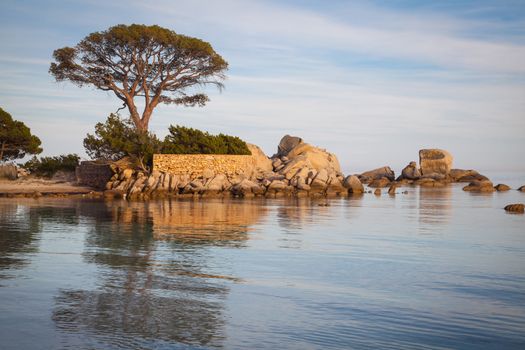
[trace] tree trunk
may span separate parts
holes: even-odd
[[[0,151],[0,161],[3,161],[3,157],[5,149],[5,146],[6,142],[4,142],[6,141],[2,142],[2,145]]]

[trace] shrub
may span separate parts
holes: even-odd
[[[177,125],[169,127],[169,135],[166,136],[163,143],[162,153],[169,154],[226,154],[249,155],[251,154],[245,142],[237,137],[222,134],[216,135],[212,135],[207,132]]]
[[[24,168],[37,175],[45,176],[50,177],[54,175],[57,171],[66,171],[70,172],[75,170],[79,163],[80,157],[75,154],[69,154],[52,157],[42,157],[38,158],[35,156],[31,159],[22,165]]]
[[[105,123],[97,123],[95,127],[95,135],[88,134],[84,141],[84,146],[88,154],[91,158],[109,160],[115,161],[127,156],[131,157],[137,160],[142,169],[151,164],[154,153],[160,153],[162,147],[162,143],[152,132],[137,131],[129,119],[121,119],[118,115],[112,114],[108,118]]]

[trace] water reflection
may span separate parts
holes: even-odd
[[[439,228],[444,229],[446,223],[448,223],[452,214],[452,200],[453,190],[452,186],[446,186],[441,188],[429,188],[419,187],[418,192],[418,218],[420,226],[420,232],[427,233],[434,233]]]
[[[10,276],[7,271],[15,269],[21,269],[29,263],[29,255],[38,251],[38,245],[39,235],[44,225],[74,225],[78,224],[78,219],[75,208],[66,208],[62,207],[30,205],[36,202],[32,200],[16,200],[10,199],[0,201],[0,278],[7,278]]]
[[[243,248],[250,228],[265,216],[266,209],[256,203],[229,201],[208,202],[178,201],[146,202],[129,202],[120,201],[105,203],[105,213],[99,213],[100,204],[95,207],[86,204],[81,210],[84,216],[97,216],[86,236],[83,256],[85,261],[98,267],[96,290],[61,290],[56,298],[53,319],[60,330],[69,333],[88,332],[97,336],[94,346],[113,347],[124,341],[128,346],[139,347],[149,342],[173,342],[220,347],[225,333],[224,300],[229,292],[229,284],[239,280],[223,272],[230,269],[228,262],[220,259],[212,250],[218,246],[236,248]]]

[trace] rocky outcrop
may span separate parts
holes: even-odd
[[[276,175],[270,175],[270,177],[278,176],[279,179],[273,181],[279,181],[290,187],[292,191],[304,191],[309,194],[316,195],[334,194],[340,195],[347,191],[343,185],[344,177],[341,171],[337,157],[333,154],[323,149],[316,147],[304,142],[301,138],[287,135],[281,139],[278,148],[278,152],[271,158],[273,171]],[[284,186],[278,182],[278,186]]]
[[[516,203],[518,204],[510,204],[504,207],[504,210],[508,212],[517,213],[524,213],[525,211],[525,205],[521,203]]]
[[[254,159],[241,172],[215,173],[214,169],[203,169],[197,172],[189,172],[185,174],[173,174],[166,172],[154,171],[149,174],[135,170],[118,168],[106,185],[106,190],[115,197],[114,193],[119,193],[128,198],[144,198],[168,196],[229,196],[242,197],[265,196],[273,197],[282,196],[312,196],[345,195],[349,192],[356,193],[363,192],[361,184],[357,178],[347,183],[348,187],[343,183],[345,179],[342,173],[336,155],[304,142],[301,138],[286,135],[279,144],[277,153],[269,159],[256,145],[248,145]],[[355,181],[361,185],[361,190]]]
[[[449,173],[452,167],[452,163],[453,159],[451,154],[444,150],[438,149],[423,149],[419,151],[419,159],[420,165],[421,175],[436,179],[441,176],[446,177]]]
[[[524,185],[520,187],[519,186],[518,191],[525,192],[525,185]]]
[[[384,167],[379,168],[364,172],[364,173],[357,175],[361,182],[364,183],[368,184],[375,180],[381,180],[379,179],[386,178],[389,182],[395,180],[395,174],[393,170],[388,166],[384,166]]]
[[[483,180],[485,181],[473,181],[463,188],[464,191],[477,192],[492,192],[496,191],[494,187],[492,182],[487,180]]]

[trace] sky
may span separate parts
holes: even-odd
[[[53,50],[66,46],[73,46],[90,33],[105,30],[116,24],[157,24],[180,33],[208,41],[230,64],[222,93],[211,87],[204,89],[212,100],[204,107],[160,106],[153,114],[149,128],[163,138],[169,125],[176,124],[239,136],[248,142],[259,145],[269,156],[276,152],[278,142],[284,134],[301,136],[305,141],[337,154],[344,173],[356,173],[386,165],[399,172],[409,162],[418,159],[418,150],[424,148],[444,148],[454,155],[454,167],[492,171],[516,171],[524,173],[525,131],[525,1],[407,0],[372,1],[256,0],[209,0],[107,1],[91,0],[47,1],[1,0],[0,5],[0,106],[15,118],[26,123],[43,142],[44,155],[76,153],[87,159],[81,142],[87,133],[93,133],[95,123],[103,121],[122,104],[114,95],[87,87],[79,88],[67,82],[57,83],[48,72]]]

